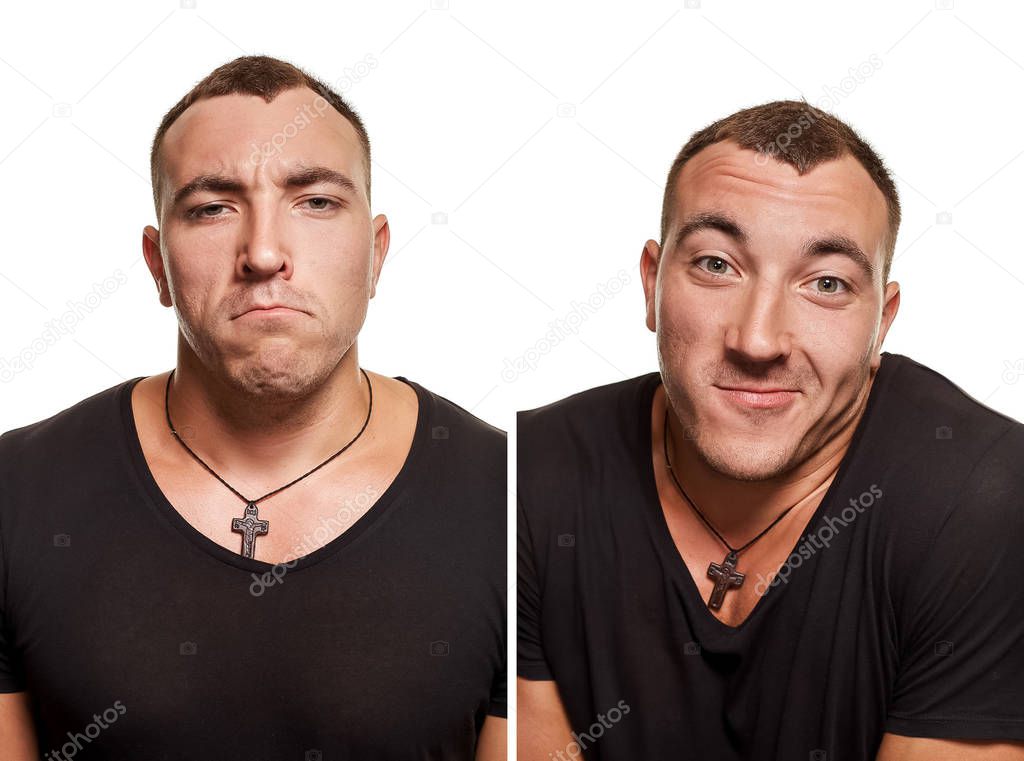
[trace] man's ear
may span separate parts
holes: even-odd
[[[876,370],[880,365],[880,354],[883,341],[897,314],[900,301],[900,287],[898,282],[890,281],[886,286],[883,296],[884,302],[877,336],[871,359],[871,367]]]
[[[148,225],[144,228],[142,244],[144,259],[157,287],[160,302],[165,308],[173,305],[170,294],[160,248],[160,234],[158,229]]]
[[[661,250],[659,244],[653,240],[648,240],[643,247],[640,263],[640,273],[645,295],[646,309],[646,325],[650,331],[656,332],[657,322],[656,318],[657,296],[657,280]]]
[[[374,217],[372,222],[374,231],[374,249],[371,273],[371,283],[370,298],[374,298],[376,291],[376,285],[385,259],[389,249],[390,239],[389,223],[385,215],[381,214]]]

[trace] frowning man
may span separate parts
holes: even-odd
[[[390,244],[388,221],[370,213],[370,146],[362,120],[329,86],[278,58],[240,57],[212,72],[163,117],[152,147],[153,190],[159,228],[145,227],[142,250],[163,306],[173,308],[180,328],[175,369],[123,382],[40,422],[0,437],[0,614],[0,758],[81,758],[410,759],[505,758],[505,435],[417,382],[363,370],[356,344]]]

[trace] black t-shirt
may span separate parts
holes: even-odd
[[[60,750],[76,759],[265,759],[269,761],[471,759],[486,714],[505,717],[506,435],[439,395],[399,376],[416,390],[420,408],[411,450],[397,477],[349,529],[285,567],[245,558],[199,533],[166,501],[146,463],[130,408],[130,392],[138,378],[103,391],[46,420],[0,436],[0,692],[29,690],[42,754]],[[357,501],[338,510],[365,511]]]
[[[712,616],[676,548],[659,505],[650,451],[651,402],[661,376],[657,372],[583,392],[520,415],[518,424],[519,570],[518,674],[530,680],[555,679],[586,759],[782,759],[873,760],[884,732],[921,737],[1024,740],[1024,425],[981,405],[940,374],[904,356],[885,352],[865,410],[833,482],[786,562],[786,581],[769,587],[747,619],[734,629]]]

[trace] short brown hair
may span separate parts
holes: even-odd
[[[290,63],[270,56],[241,56],[215,69],[200,82],[165,114],[155,134],[151,149],[151,179],[156,213],[159,220],[161,198],[159,178],[161,144],[166,132],[188,107],[202,99],[233,94],[261,96],[268,104],[283,91],[306,86],[320,96],[351,123],[359,138],[363,150],[368,200],[370,193],[370,145],[368,135],[361,119],[348,103],[325,83]]]
[[[771,102],[742,110],[717,121],[693,134],[674,160],[669,172],[664,194],[661,221],[661,247],[664,247],[675,201],[675,186],[683,165],[698,152],[709,145],[726,140],[735,141],[741,148],[753,150],[795,167],[801,176],[817,165],[850,154],[863,166],[882,193],[887,202],[889,227],[882,278],[883,287],[887,283],[901,216],[897,190],[884,163],[874,150],[845,123],[834,116],[811,106],[805,101],[784,100]]]

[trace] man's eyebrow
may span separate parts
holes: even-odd
[[[172,201],[172,208],[177,206],[187,197],[198,192],[228,192],[239,193],[245,190],[244,184],[235,178],[219,174],[204,174],[195,177],[175,192]]]
[[[692,215],[686,219],[675,238],[675,246],[680,245],[687,236],[702,230],[716,230],[735,239],[739,243],[743,244],[747,243],[747,235],[740,225],[732,218],[725,214],[718,212],[701,212]]]
[[[354,194],[358,192],[358,188],[354,181],[343,173],[323,166],[311,166],[301,168],[290,173],[285,179],[285,187],[300,188],[320,183],[334,184]],[[195,177],[174,193],[172,206],[176,207],[188,196],[201,192],[216,192],[243,193],[246,188],[245,184],[236,178],[220,174],[204,174]]]
[[[303,167],[289,174],[285,180],[285,187],[298,188],[320,183],[334,184],[354,194],[358,193],[358,188],[354,181],[342,172],[323,166],[313,166],[309,167]]]
[[[864,275],[869,283],[874,283],[875,269],[869,258],[855,242],[847,236],[840,234],[830,234],[824,237],[813,239],[804,244],[801,254],[802,258],[808,258],[838,254],[846,257],[853,261]]]

